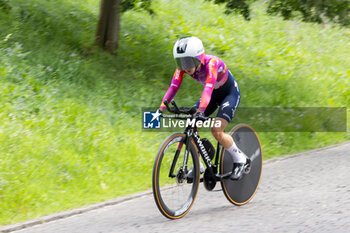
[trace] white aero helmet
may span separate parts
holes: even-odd
[[[177,66],[178,70],[188,70],[192,68],[196,68],[199,64],[204,63],[204,48],[201,40],[196,37],[192,36],[190,37],[184,37],[177,40],[173,48],[173,55],[175,59]]]

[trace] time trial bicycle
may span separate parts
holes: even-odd
[[[243,205],[249,202],[256,193],[261,178],[263,162],[262,150],[258,135],[253,128],[245,124],[240,124],[236,126],[229,132],[237,146],[247,157],[248,162],[242,178],[238,180],[232,180],[230,177],[232,173],[233,165],[233,161],[231,156],[218,142],[215,154],[215,149],[208,139],[200,138],[197,127],[190,123],[186,128],[183,133],[175,133],[168,137],[162,144],[159,149],[154,163],[152,181],[153,195],[157,206],[160,212],[166,217],[170,219],[178,219],[186,215],[191,208],[195,200],[198,190],[200,181],[204,183],[205,188],[209,191],[213,190],[219,180],[220,181],[222,189],[227,199],[232,203],[239,206]],[[178,108],[174,100],[170,103],[174,106],[169,108],[168,102],[164,101],[168,111],[176,115],[170,116],[164,115],[161,117],[185,120],[194,120],[195,108]],[[206,167],[202,179],[200,171],[200,156]],[[205,119],[195,119],[204,121]]]

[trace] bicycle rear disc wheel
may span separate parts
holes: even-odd
[[[251,161],[250,172],[242,175],[244,176],[238,181],[227,179],[221,181],[222,188],[225,195],[228,200],[232,203],[236,205],[243,205],[249,202],[255,194],[259,185],[261,177],[262,172],[263,160],[262,150],[260,142],[255,130],[248,125],[244,124],[240,124],[233,128],[229,133],[232,137],[238,148],[243,152],[249,157]],[[224,149],[221,154],[220,165],[220,174],[224,174],[232,171],[233,167],[233,163],[232,156]]]
[[[193,178],[191,179],[186,178],[186,172],[183,167],[186,145],[185,145],[186,134],[179,134],[174,134],[167,138],[159,149],[154,165],[152,183],[154,199],[160,212],[166,217],[172,219],[177,219],[183,217],[191,208],[197,195],[200,179],[198,154],[194,144],[193,140],[190,141],[188,151],[189,151],[188,156],[187,170],[193,167]],[[180,151],[178,158],[174,160],[177,149]],[[172,165],[174,166],[173,173],[174,176],[170,176],[170,172]]]

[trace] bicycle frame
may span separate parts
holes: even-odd
[[[209,168],[214,174],[217,173],[218,162],[221,146],[218,142],[215,158],[215,163],[213,164],[200,138],[197,128],[187,128],[184,133],[187,135],[186,139],[187,143],[189,142],[191,138],[193,139],[196,146],[199,154],[202,158],[207,168]]]
[[[218,168],[220,153],[222,149],[222,145],[218,142],[217,144],[215,158],[215,162],[213,163],[208,154],[201,140],[196,127],[189,126],[185,129],[184,134],[186,134],[186,138],[184,142],[179,142],[169,173],[169,177],[173,178],[177,176],[173,172],[181,151],[183,144],[185,144],[186,151],[185,152],[183,164],[183,171],[185,175],[188,172],[187,167],[189,148],[189,144],[192,138],[197,148],[199,155],[203,160],[207,169],[209,170],[210,175],[214,177],[218,181],[222,181],[223,179],[227,179],[231,176],[232,172],[229,172],[222,175],[218,174]],[[176,117],[175,118],[181,119],[183,118]]]
[[[212,163],[212,161],[209,156],[199,136],[197,128],[194,128],[189,126],[185,129],[184,134],[186,134],[186,138],[184,143],[183,142],[180,142],[176,151],[172,165],[169,174],[170,177],[176,177],[173,173],[174,168],[179,156],[181,150],[183,145],[184,144],[186,145],[186,149],[184,158],[184,162],[183,166],[186,172],[187,172],[188,150],[191,139],[193,139],[196,146],[198,150],[199,155],[203,160],[207,168],[210,168],[213,172],[214,174],[217,173],[217,169],[219,160],[221,145],[218,141],[217,146],[215,158],[215,163]]]
[[[187,175],[187,167],[189,148],[189,144],[192,138],[196,146],[199,154],[202,158],[211,176],[212,176],[218,181],[229,178],[231,176],[232,172],[227,173],[222,175],[218,174],[218,167],[220,152],[222,149],[221,145],[218,141],[217,145],[215,159],[215,163],[213,164],[201,140],[196,126],[188,126],[183,133],[187,135],[185,141],[186,149],[183,164],[183,172]],[[180,141],[174,157],[169,173],[169,177],[174,178],[175,176],[173,172],[181,150],[184,143]],[[188,119],[188,117],[182,117],[178,116],[172,117],[168,117],[166,118],[181,119]],[[171,102],[178,111],[176,114],[180,113],[179,109],[174,101]],[[176,113],[170,110],[167,101],[165,104],[169,112]]]

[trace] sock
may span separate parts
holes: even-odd
[[[244,153],[240,151],[234,142],[233,141],[233,145],[225,150],[228,151],[231,155],[233,159],[233,162],[236,163],[246,163],[246,157]]]

